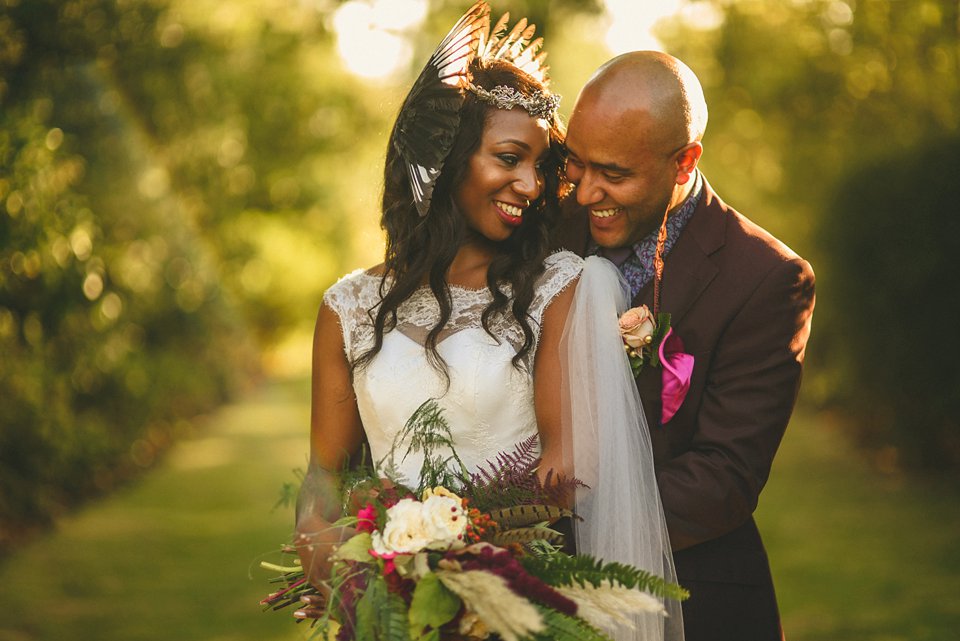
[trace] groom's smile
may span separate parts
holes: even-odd
[[[624,208],[614,207],[615,208],[601,209],[591,209],[591,215],[597,218],[604,219],[610,218],[622,212]]]

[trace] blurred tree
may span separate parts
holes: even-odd
[[[870,445],[902,459],[905,464],[930,468],[960,467],[960,338],[955,325],[960,312],[960,290],[955,282],[960,260],[960,220],[955,214],[960,198],[960,182],[949,178],[960,173],[960,137],[902,151],[858,169],[842,182],[833,201],[830,229],[820,237],[833,280],[831,301],[838,309],[833,330],[846,347],[834,354],[844,375],[840,394],[854,414],[856,431]]]
[[[349,192],[360,190],[351,176],[371,145],[360,140],[381,119],[375,97],[362,94],[335,66],[321,14],[292,6],[282,11],[218,3],[194,14],[196,3],[95,0],[5,0],[0,9],[0,352],[0,550],[30,528],[46,522],[85,496],[105,490],[151,464],[182,428],[182,420],[218,404],[257,369],[250,331],[265,343],[314,312],[321,292],[351,258]],[[339,163],[334,158],[352,155],[357,159]]]
[[[127,16],[112,2],[30,3],[6,7],[0,22],[2,81],[0,130],[0,398],[0,550],[33,527],[44,524],[71,505],[151,465],[176,432],[178,421],[220,403],[254,366],[243,329],[221,295],[214,256],[166,193],[166,171],[141,138],[126,134],[111,96],[105,92],[98,45],[138,39],[139,32],[109,32],[108,25],[126,24]],[[147,5],[129,9],[145,21],[156,18]]]
[[[833,0],[787,3],[765,0],[742,2],[705,0],[694,4],[711,5],[720,17],[718,26],[699,31],[680,20],[666,26],[661,34],[671,52],[687,62],[701,77],[711,111],[705,145],[704,164],[732,201],[759,218],[774,231],[793,239],[808,254],[811,232],[841,176],[868,159],[957,129],[960,125],[958,55],[958,4],[950,0],[909,1],[865,0],[855,3]]]
[[[847,298],[834,289],[841,282],[853,282],[860,274],[843,271],[857,266],[847,260],[832,260],[846,250],[835,242],[836,229],[850,213],[837,207],[836,192],[849,188],[848,176],[857,175],[877,157],[887,157],[940,138],[954,136],[960,127],[960,5],[952,0],[897,1],[893,0],[819,0],[800,2],[703,0],[689,4],[719,18],[702,30],[679,20],[665,26],[661,34],[670,52],[687,61],[702,79],[711,112],[703,162],[707,174],[730,202],[813,260],[818,276],[818,304],[808,357],[809,373],[805,386],[808,397],[824,403],[846,400],[861,381],[843,363],[859,360],[863,346],[849,339],[847,319],[861,317],[863,299]],[[896,425],[874,430],[872,416],[862,415],[857,432],[889,440],[895,429],[905,435],[915,431],[917,419],[905,420],[898,412]],[[943,256],[946,244],[920,245],[930,237],[910,236],[913,243],[901,247],[916,256]],[[884,174],[892,190],[909,194],[923,187],[890,172]],[[949,376],[935,383],[936,394],[946,397],[958,393]],[[904,458],[914,462],[932,462],[915,450]],[[885,392],[875,385],[860,398],[865,399]],[[892,244],[904,241],[892,233],[885,241]],[[938,430],[932,417],[923,429]],[[891,308],[902,303],[893,296],[888,299]],[[865,227],[870,221],[860,216],[856,223]]]

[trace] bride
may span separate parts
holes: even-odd
[[[559,97],[548,90],[540,43],[524,20],[503,36],[507,15],[491,30],[488,5],[479,1],[461,18],[431,57],[402,106],[390,138],[385,165],[381,223],[388,236],[383,264],[347,275],[327,291],[318,315],[314,341],[310,466],[297,504],[297,546],[309,579],[318,586],[328,576],[330,548],[350,534],[330,525],[340,517],[336,475],[367,440],[374,462],[386,457],[405,422],[424,401],[434,397],[443,410],[460,457],[472,469],[534,434],[539,436],[542,474],[553,468],[583,480],[591,489],[578,493],[575,510],[584,519],[575,530],[577,550],[608,560],[628,563],[676,581],[657,490],[647,429],[617,330],[617,315],[626,305],[617,270],[601,258],[583,260],[569,252],[548,253],[549,238],[558,208],[563,130],[557,111]],[[650,640],[681,635],[679,606],[666,619],[650,616],[631,637],[619,630],[616,638]],[[415,482],[422,461],[413,453],[400,463],[399,472]]]

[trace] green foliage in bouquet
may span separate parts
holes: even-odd
[[[493,634],[505,641],[609,641],[602,629],[637,616],[662,616],[662,599],[684,599],[688,594],[681,588],[638,568],[564,554],[557,545],[563,537],[549,526],[561,517],[573,515],[555,499],[571,494],[581,483],[547,474],[548,483],[539,481],[535,438],[519,443],[512,452],[502,453],[471,475],[456,453],[449,428],[435,400],[429,400],[414,413],[398,435],[390,452],[375,466],[362,466],[345,475],[341,500],[347,514],[331,527],[353,527],[357,533],[333,551],[328,600],[322,612],[316,604],[319,591],[307,581],[298,559],[291,566],[260,564],[280,574],[271,580],[282,587],[260,603],[275,610],[308,601],[316,638],[344,641],[440,641],[453,635],[468,639],[481,639]],[[417,452],[424,457],[417,489],[406,486],[397,471],[399,462]],[[286,545],[283,552],[296,556],[296,549]]]
[[[537,576],[550,585],[566,585],[575,584],[599,587],[606,581],[618,583],[624,587],[637,589],[662,597],[679,600],[683,600],[689,597],[689,593],[679,586],[666,582],[663,578],[630,566],[614,562],[607,563],[587,556],[573,556],[562,554],[526,555],[519,560],[527,571]]]
[[[610,641],[610,637],[601,632],[581,619],[542,607],[538,608],[544,620],[545,631],[536,636],[537,641]]]
[[[395,438],[394,445],[388,453],[376,466],[382,474],[397,484],[406,484],[397,467],[409,454],[420,453],[423,457],[418,484],[414,490],[419,494],[428,488],[437,486],[458,487],[461,479],[468,475],[465,465],[456,453],[452,435],[438,404],[431,399],[421,405],[407,421]],[[396,460],[398,445],[406,441],[407,445],[399,462]],[[373,474],[374,470],[368,468],[360,470],[360,473]],[[371,476],[375,481],[377,476]]]

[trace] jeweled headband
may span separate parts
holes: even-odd
[[[464,92],[470,92],[483,102],[500,109],[524,108],[532,117],[551,119],[555,113],[561,97],[548,94],[526,96],[514,88],[501,85],[488,89],[473,84],[469,68],[474,59],[507,61],[547,86],[546,52],[541,52],[542,38],[531,41],[536,29],[523,18],[505,35],[509,14],[504,14],[491,31],[489,5],[485,2],[477,2],[459,19],[434,52],[407,95],[394,128],[393,143],[405,162],[415,204],[421,218],[429,212],[434,186],[452,146],[460,123],[460,111],[464,101]]]
[[[482,87],[471,84],[467,89],[481,101],[500,109],[510,110],[516,106],[521,107],[533,117],[540,119],[552,119],[558,109],[561,98],[558,94],[540,94],[532,96],[527,96],[513,87],[499,85],[488,91]]]

